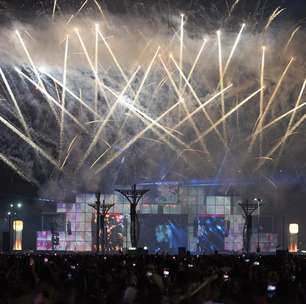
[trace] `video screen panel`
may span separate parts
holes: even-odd
[[[226,227],[224,217],[200,217],[195,220],[195,228],[197,240],[197,253],[201,254],[202,253],[212,253],[216,251],[224,251],[224,242],[226,234]]]
[[[177,254],[179,247],[187,247],[188,243],[187,238],[187,216],[183,215],[173,215],[155,214],[157,215],[149,214],[142,214],[139,218],[140,225],[139,246],[142,247],[147,246],[150,253],[166,252],[173,254]]]
[[[153,186],[150,186],[150,191],[149,191],[144,195],[143,202],[145,204],[177,204],[178,202],[178,191],[179,193],[178,185],[157,185]]]
[[[66,220],[66,216],[65,213],[47,213],[42,215],[42,230],[44,231],[53,230],[58,232],[61,231],[65,231]]]
[[[260,215],[258,218],[258,216],[254,216],[252,217],[253,233],[258,233],[258,229],[259,231],[259,233],[272,233],[273,229],[273,217],[271,216],[264,216]]]
[[[119,250],[123,250],[123,242],[124,234],[126,233],[124,217],[122,214],[116,214],[112,213],[114,214],[109,214],[106,218],[107,239],[106,242],[106,251],[109,253],[115,253],[119,251]]]

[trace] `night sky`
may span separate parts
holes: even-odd
[[[111,13],[116,14],[122,14],[131,13],[139,10],[143,13],[150,13],[151,7],[163,9],[167,7],[171,9],[171,11],[180,10],[185,12],[197,10],[200,7],[208,7],[212,5],[221,11],[226,9],[227,4],[230,5],[235,1],[225,0],[170,0],[145,0],[141,1],[127,0],[104,0],[98,2]],[[252,14],[256,8],[264,8],[266,15],[270,14],[277,6],[286,7],[287,9],[287,16],[296,19],[303,19],[306,8],[306,2],[303,0],[261,0],[255,1],[241,0],[237,7],[236,14],[243,12],[243,14],[248,13]],[[2,12],[6,12],[11,11],[17,19],[23,17],[33,18],[33,16],[40,17],[47,15],[52,11],[54,0],[48,0],[38,1],[30,0],[11,0],[7,1],[0,1],[0,8],[2,8]],[[58,0],[57,2],[62,11],[69,13],[74,11],[80,7],[84,1],[76,0]]]

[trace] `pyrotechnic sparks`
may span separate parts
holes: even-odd
[[[207,38],[206,40],[204,37],[203,42],[195,59],[188,75],[187,79],[189,82],[195,69],[203,52],[207,42]],[[184,92],[187,86],[187,84],[186,82],[183,89],[183,93]]]
[[[105,23],[106,21],[106,17],[103,11],[101,5],[96,1],[98,0],[94,0],[94,2],[98,9],[101,14],[101,15],[103,19]]]
[[[195,144],[201,137],[205,137],[206,136],[214,129],[225,120],[234,113],[246,103],[259,93],[263,88],[257,90],[246,98],[233,108],[229,111],[223,116],[212,126],[202,134],[201,133],[200,138],[197,139],[192,142],[192,144]]]
[[[21,71],[21,70],[16,67],[15,68],[16,72],[17,72],[26,79],[37,89],[44,95],[45,95],[46,99],[51,100],[58,108],[69,116],[79,127],[85,131],[86,129],[80,121],[73,115],[69,112],[54,98],[47,92],[45,88],[43,88],[35,82],[28,76]]]
[[[61,160],[62,152],[64,137],[65,114],[64,110],[66,106],[65,104],[66,90],[67,69],[67,60],[69,48],[69,38],[67,35],[66,39],[65,48],[64,62],[63,73],[63,86],[61,103],[62,107],[61,111],[60,126],[60,134],[59,153],[59,160]]]
[[[286,44],[284,49],[285,51],[286,52],[289,47],[290,44],[294,38],[294,37],[300,29],[301,27],[302,26],[298,26],[291,34],[289,38],[287,43]]]
[[[86,5],[87,4],[89,0],[85,0],[78,10],[77,11],[76,13],[71,15],[67,22],[67,26],[73,19],[73,18],[77,17]]]
[[[265,51],[266,49],[264,45],[262,48],[261,70],[260,68],[260,84],[263,89],[265,84],[264,81],[265,63]],[[260,105],[258,123],[258,127],[261,128],[262,126],[262,121],[261,117],[263,116],[264,100],[264,88],[260,93]],[[259,147],[260,155],[262,155],[262,139],[263,141],[262,133],[260,133],[260,140]]]
[[[29,138],[27,137],[9,122],[4,118],[5,117],[0,116],[0,122],[6,126],[8,128],[20,138],[25,142],[30,145],[33,149],[39,153],[44,157],[53,165],[57,168],[60,169],[57,162],[41,148]]]
[[[14,172],[25,180],[31,183],[33,183],[37,184],[38,183],[25,175],[24,174],[11,160],[7,158],[4,154],[0,153],[0,160],[2,161],[11,168]]]
[[[259,133],[257,132],[260,127],[263,123],[270,109],[270,108],[276,97],[283,81],[290,67],[290,66],[294,60],[294,58],[292,57],[287,65],[284,70],[280,77],[276,86],[270,98],[267,103],[263,112],[260,116],[258,120],[258,123],[255,132],[255,134]],[[254,135],[252,139],[249,147],[249,151],[252,150],[253,145],[256,139],[256,135]]]
[[[285,8],[283,8],[277,7],[273,12],[269,18],[267,23],[265,27],[265,30],[267,30],[275,19],[284,11],[285,11]]]
[[[218,29],[217,34],[218,50],[219,68],[220,87],[221,91],[223,91],[224,87],[224,83],[223,66],[222,52],[221,39],[221,31],[219,30]],[[224,95],[222,92],[221,96],[221,109],[222,117],[224,117],[225,113],[225,106]],[[225,123],[225,119],[222,124],[223,128],[223,135],[225,139],[225,142],[227,142],[226,121]]]
[[[38,83],[42,90],[46,91],[46,90],[40,76],[36,66],[33,61],[31,56],[28,50],[24,41],[21,36],[19,31],[17,30],[16,29],[16,34],[21,44],[29,62],[30,62],[31,66],[38,81]],[[48,98],[47,100],[48,102],[52,111],[58,121],[58,117],[53,106],[50,102]]]
[[[57,0],[54,0],[53,8],[52,15],[52,20],[54,20],[56,10],[57,4]]]
[[[32,178],[27,176],[19,162],[12,162],[18,157],[26,163],[27,157],[19,147],[21,141],[32,153],[36,167],[55,167],[65,177],[74,179],[79,176],[84,180],[99,182],[107,177],[112,181],[130,182],[129,178],[160,180],[182,176],[188,179],[196,177],[207,178],[218,176],[232,177],[233,172],[242,172],[247,175],[258,169],[258,174],[273,183],[264,171],[266,167],[276,166],[285,158],[286,152],[295,155],[294,145],[286,144],[288,140],[297,140],[306,118],[304,95],[306,81],[301,62],[304,57],[302,51],[295,48],[296,44],[291,42],[304,34],[302,28],[294,26],[278,35],[269,36],[275,20],[285,9],[278,7],[261,25],[262,32],[251,31],[255,26],[250,22],[241,25],[242,17],[231,30],[230,25],[200,30],[187,15],[181,14],[169,19],[173,23],[170,27],[161,21],[153,26],[141,18],[114,22],[98,2],[85,0],[72,15],[62,17],[54,15],[60,8],[55,0],[53,5],[51,22],[41,31],[19,24],[15,34],[16,38],[3,53],[8,61],[0,67],[1,90],[0,121],[5,127],[1,141],[3,148],[0,159],[19,175],[28,180],[35,181],[35,171]],[[80,17],[91,4],[95,8],[99,19]],[[231,18],[240,1],[235,0],[228,7],[224,23]]]
[[[292,112],[292,114],[285,133],[285,137],[286,139],[288,135],[292,125],[295,119],[297,111],[304,106],[305,103],[304,103],[301,105],[300,105],[305,88],[306,84],[306,79],[305,79],[302,86],[298,97],[296,101],[295,107]],[[282,144],[279,153],[278,160],[281,155],[282,155],[284,147],[283,142]]]
[[[87,158],[96,144],[106,125],[108,121],[113,114],[116,109],[118,103],[120,102],[128,88],[134,79],[140,68],[139,66],[134,73],[128,81],[126,85],[118,96],[112,107],[108,113],[105,119],[101,124],[93,139],[85,153],[79,164],[79,169],[84,163],[84,162]]]
[[[230,17],[235,8],[238,4],[240,0],[235,0],[231,7],[229,11],[229,14],[228,14]]]
[[[64,159],[64,160],[61,166],[61,170],[63,169],[69,157],[73,147],[78,137],[79,136],[75,136],[69,145],[68,148],[66,156]]]
[[[241,37],[241,36],[246,25],[247,24],[243,23],[235,41],[232,48],[229,56],[224,68],[223,76],[223,78],[226,73],[229,67],[234,54],[240,41]],[[221,51],[221,41],[220,43],[220,53]],[[221,58],[218,60],[222,61],[222,57]],[[221,64],[220,67],[222,67]],[[221,53],[221,57],[222,55]]]
[[[18,116],[23,127],[25,132],[26,132],[28,137],[31,138],[30,132],[26,122],[21,111],[17,101],[7,80],[1,68],[0,69],[0,74],[5,85],[13,102],[17,112]]]
[[[179,71],[180,74],[186,83],[187,86],[190,90],[192,94],[192,95],[197,102],[199,106],[199,110],[200,108],[203,112],[206,118],[212,126],[214,126],[214,124],[210,116],[206,110],[205,109],[205,105],[202,104],[198,96],[189,82],[185,76],[182,71],[178,66],[175,60],[172,56],[170,56],[171,60],[172,60]],[[217,128],[213,127],[218,136],[220,139],[225,145],[226,146],[227,145],[225,141],[220,133]],[[221,89],[220,93],[216,95],[223,96],[224,96],[224,91],[228,89],[231,85],[226,88]],[[192,113],[191,116],[193,115]]]

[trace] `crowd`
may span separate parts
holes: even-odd
[[[79,303],[144,304],[190,304],[226,303],[232,304],[241,303],[256,304],[275,303],[306,303],[306,259],[302,256],[288,256],[284,257],[270,256],[228,256],[216,254],[207,256],[138,255],[121,255],[113,256],[70,254],[22,254],[0,254],[0,284],[1,288],[0,303],[67,304]]]

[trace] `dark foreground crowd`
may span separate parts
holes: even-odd
[[[224,303],[234,304],[239,303],[257,304],[274,303],[306,303],[306,258],[302,256],[289,256],[285,257],[267,256],[257,257],[213,255],[209,256],[155,256],[151,255],[133,256],[129,255],[107,256],[83,255],[39,254],[18,254],[14,255],[0,254],[0,303],[67,304],[73,303],[150,304],[182,304],[191,303],[195,304]]]

